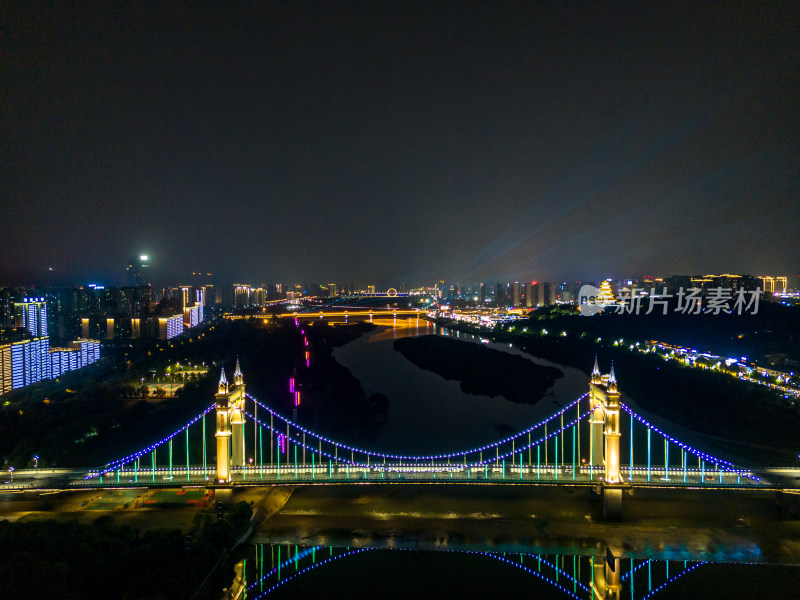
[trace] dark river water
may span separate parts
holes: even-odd
[[[385,329],[366,335],[334,351],[335,358],[360,380],[368,394],[378,392],[388,396],[390,408],[389,416],[373,445],[374,449],[388,452],[425,454],[461,450],[496,441],[514,431],[518,431],[558,411],[588,390],[588,379],[581,371],[522,354],[517,348],[502,344],[484,343],[488,347],[523,356],[541,365],[557,366],[564,374],[541,401],[530,404],[513,403],[500,396],[492,397],[461,392],[459,382],[445,379],[412,363],[392,347],[395,338],[432,334],[444,335],[474,343],[482,343],[478,337],[441,327],[424,320],[399,321],[398,327]]]

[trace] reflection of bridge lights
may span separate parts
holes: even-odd
[[[585,594],[605,596],[602,592],[623,584],[630,589],[630,597],[648,600],[678,579],[707,563],[699,562],[641,559],[618,560],[611,562],[602,556],[549,555],[522,553],[500,553],[475,550],[436,549],[423,551],[423,555],[445,554],[482,557],[513,568],[532,576],[576,600],[583,598]],[[366,553],[419,553],[418,549],[365,547],[351,549],[315,546],[298,551],[296,545],[294,557],[291,553],[291,546],[286,547],[288,558],[281,559],[281,546],[277,545],[277,565],[272,558],[268,565],[269,570],[264,572],[264,544],[256,544],[255,549],[256,557],[255,580],[248,585],[246,578],[244,583],[248,592],[256,598],[263,598],[317,569],[327,567],[343,559]],[[600,567],[608,575],[615,561],[617,569],[625,572],[617,574],[616,585],[601,576],[599,580],[595,578],[595,568]],[[679,571],[670,576],[670,562],[679,564]],[[634,576],[646,566],[646,575],[644,579]],[[324,551],[328,556],[321,558]]]

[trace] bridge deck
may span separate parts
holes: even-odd
[[[234,470],[230,484],[236,486],[302,484],[429,483],[554,485],[591,487],[602,485],[603,467],[582,467],[573,471],[572,467],[491,465],[464,469],[454,465],[438,464],[414,467],[394,465],[367,468],[332,464],[292,464],[285,466],[249,467],[244,471],[240,468]],[[43,489],[76,489],[98,487],[143,487],[189,485],[214,486],[215,469],[200,467],[189,468],[167,468],[145,469],[127,468],[106,472],[79,470],[59,473],[61,476],[39,481],[21,479],[0,487],[0,490]],[[743,472],[671,468],[668,473],[662,468],[633,467],[633,471],[627,468],[621,469],[624,479],[623,485],[633,487],[739,488],[746,489],[773,487],[748,472]]]

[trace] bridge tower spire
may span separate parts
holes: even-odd
[[[237,356],[235,369],[234,374],[234,385],[243,385],[243,377],[240,366],[238,356]]]
[[[228,389],[228,384],[225,373],[224,364],[221,369],[220,379],[218,385],[218,393],[222,394],[223,393],[227,393]]]

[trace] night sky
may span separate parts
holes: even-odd
[[[5,1],[0,12],[0,285],[40,277],[52,266],[54,281],[123,283],[125,262],[134,254],[149,253],[158,283],[177,283],[198,270],[214,273],[218,282],[350,282],[386,285],[485,280],[568,279],[723,272],[793,275],[800,271],[800,3],[784,3],[583,3],[245,3],[41,3]]]

